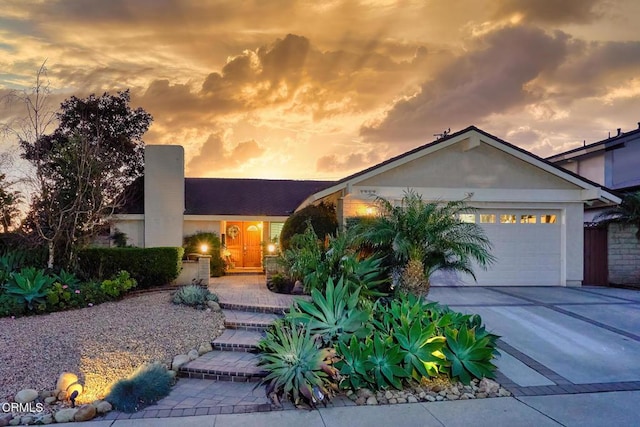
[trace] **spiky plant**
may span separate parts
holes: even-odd
[[[118,381],[112,387],[105,399],[112,404],[114,408],[120,411],[130,413],[135,412],[162,399],[168,395],[174,382],[174,378],[168,371],[166,367],[158,363],[153,363],[141,367],[129,378]]]
[[[180,287],[173,296],[172,300],[174,304],[182,304],[194,307],[198,307],[200,308],[205,307],[208,301],[218,301],[218,297],[207,289],[193,284]]]

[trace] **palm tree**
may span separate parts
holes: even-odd
[[[636,238],[640,241],[640,190],[633,193],[629,193],[622,198],[622,202],[618,205],[603,212],[596,217],[596,219],[602,219],[604,223],[619,223],[628,226],[634,226],[637,230],[635,234]]]
[[[464,201],[452,201],[444,203],[426,202],[414,191],[409,190],[405,194],[400,205],[396,206],[381,196],[376,199],[381,215],[371,220],[362,222],[360,227],[360,243],[391,255],[391,274],[394,287],[404,292],[425,296],[429,290],[429,278],[436,270],[447,270],[468,273],[475,279],[473,268],[473,261],[481,268],[486,268],[496,259],[490,254],[491,245],[482,228],[474,223],[462,222],[459,214],[472,212],[473,208],[468,207]]]

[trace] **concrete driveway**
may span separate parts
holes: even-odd
[[[594,287],[568,288],[531,287],[432,287],[429,300],[437,301],[459,311],[480,314],[490,330],[500,335],[499,346],[502,355],[497,361],[499,380],[516,396],[542,396],[583,393],[640,390],[640,292],[632,290]]]

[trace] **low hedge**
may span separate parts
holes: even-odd
[[[168,284],[177,278],[182,267],[182,257],[185,250],[181,247],[160,247],[156,248],[86,248],[78,251],[78,268],[87,279],[105,280],[114,277],[119,271],[124,270],[130,273],[131,277],[135,279],[138,284],[138,288],[148,288]]]

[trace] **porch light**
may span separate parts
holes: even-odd
[[[272,243],[271,243],[267,245],[267,251],[271,254],[273,254],[276,250],[276,245]]]
[[[201,253],[206,254],[208,251],[208,245],[206,244],[201,244],[200,249]]]

